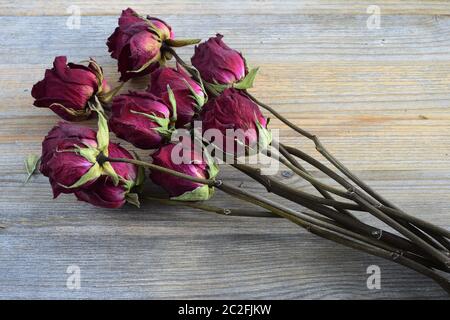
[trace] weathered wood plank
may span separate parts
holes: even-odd
[[[179,207],[167,207],[146,203],[141,210],[130,207],[119,210],[97,209],[66,195],[54,201],[46,178],[37,175],[24,187],[23,160],[27,153],[40,153],[40,141],[58,119],[50,112],[31,107],[30,89],[33,83],[40,79],[55,55],[66,54],[75,61],[94,55],[104,67],[108,78],[113,84],[117,79],[115,60],[109,59],[104,42],[115,26],[118,14],[125,5],[112,0],[104,7],[101,2],[69,1],[82,9],[81,30],[70,30],[65,27],[67,2],[60,1],[45,9],[42,0],[12,5],[0,0],[0,88],[0,183],[3,189],[0,202],[0,239],[0,298],[364,298],[446,298],[441,290],[428,280],[392,263],[358,253],[318,238],[281,219],[221,217]],[[443,1],[381,1],[382,18],[380,30],[366,29],[365,1],[288,1],[274,14],[275,1],[225,2],[174,1],[154,2],[144,4],[136,1],[136,10],[160,14],[171,24],[179,37],[206,37],[217,32],[224,33],[231,46],[241,49],[251,64],[262,67],[253,93],[277,108],[296,123],[318,134],[338,157],[378,190],[410,213],[449,228],[450,186],[450,67],[449,6]],[[369,291],[366,286],[366,267],[372,264],[380,265],[382,273],[382,291]],[[270,126],[281,129],[282,140],[313,152],[312,144],[298,138],[274,119]],[[263,194],[265,190],[228,168],[224,168],[222,175],[237,185],[242,183],[253,192]],[[66,267],[77,264],[81,269],[81,290],[66,289]],[[221,193],[211,201],[214,205],[236,208],[242,205]],[[295,177],[285,181],[305,189],[307,184]],[[182,56],[188,58],[192,49],[182,49]],[[133,84],[145,88],[145,79]],[[54,17],[31,17],[41,15],[58,15]],[[29,17],[5,17],[25,14]]]
[[[342,62],[369,61],[392,61],[401,65],[407,61],[450,61],[450,18],[446,16],[403,16],[389,15],[383,16],[380,29],[367,29],[365,15],[354,16],[334,15],[325,18],[315,15],[297,15],[275,16],[265,15],[249,16],[213,16],[179,15],[160,15],[171,25],[177,37],[184,38],[193,37],[206,39],[217,33],[224,33],[226,42],[230,45],[243,51],[251,64],[256,65],[271,63],[298,63],[304,61],[326,61],[330,64]],[[99,17],[82,17],[80,29],[69,29],[66,25],[67,17],[0,17],[0,33],[3,45],[0,49],[0,54],[8,57],[8,64],[26,63],[31,64],[48,63],[54,56],[63,54],[82,59],[92,55],[97,57],[100,61],[113,65],[107,51],[105,43],[117,24],[117,16]],[[178,51],[188,58],[192,53],[192,48],[183,48]],[[259,26],[256,34],[254,25]]]
[[[375,2],[347,0],[285,0],[281,1],[271,0],[249,0],[245,1],[237,0],[225,1],[215,0],[211,1],[193,0],[186,1],[182,0],[161,0],[145,2],[141,1],[117,1],[99,0],[94,2],[83,0],[73,0],[53,1],[50,6],[47,0],[39,0],[18,3],[13,6],[6,0],[0,0],[0,9],[3,15],[66,15],[69,7],[74,5],[78,6],[83,15],[116,15],[122,10],[129,6],[143,13],[155,15],[170,14],[177,12],[200,15],[210,14],[217,15],[243,15],[268,14],[272,15],[287,14],[316,14],[320,15],[333,14],[365,14],[368,7],[375,4],[379,6],[382,14],[395,14],[399,15],[410,14],[428,15],[449,14],[450,10],[447,1],[421,0],[404,1],[400,0],[380,0]]]

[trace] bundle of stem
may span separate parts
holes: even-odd
[[[269,149],[264,151],[267,156],[277,160],[297,175],[309,183],[319,192],[320,196],[291,187],[275,177],[263,175],[260,169],[239,163],[231,164],[237,169],[261,184],[270,192],[309,209],[314,212],[299,212],[263,197],[252,194],[241,188],[234,187],[221,180],[195,178],[184,174],[137,160],[123,159],[103,159],[107,161],[120,161],[133,163],[198,183],[207,184],[235,197],[264,209],[275,215],[285,218],[319,236],[358,250],[398,263],[416,271],[432,279],[450,294],[450,281],[438,272],[450,273],[450,231],[408,214],[380,195],[361,180],[339,161],[326,149],[317,136],[299,127],[284,117],[273,108],[263,103],[246,91],[247,96],[262,108],[268,111],[301,136],[312,141],[316,150],[336,169],[334,170],[299,149],[274,141],[272,145],[278,152]],[[358,219],[351,211],[368,213],[398,233],[393,233],[370,225]],[[202,82],[200,74],[182,60],[172,48],[165,48],[197,81]],[[335,185],[324,183],[307,171],[301,162],[307,163],[334,181]],[[204,205],[183,203],[202,210],[223,214],[223,210]],[[217,93],[205,84],[209,94],[216,95]],[[169,205],[170,200],[158,200]]]

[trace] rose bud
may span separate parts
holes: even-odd
[[[50,168],[47,165],[48,161],[52,158],[57,149],[59,144],[65,141],[80,142],[86,145],[94,147],[97,145],[96,136],[96,132],[93,130],[87,127],[66,122],[60,122],[58,125],[51,129],[47,136],[45,138],[42,144],[42,154],[41,158],[40,171],[46,176],[48,176]]]
[[[121,80],[126,81],[132,78],[148,74],[160,65],[164,65],[166,61],[172,58],[170,47],[179,47],[199,43],[200,39],[174,39],[174,35],[170,26],[163,21],[157,18],[149,16],[145,17],[139,16],[133,9],[129,8],[123,11],[119,21],[119,25],[108,39],[107,44],[111,57],[118,60],[118,69],[121,74]]]
[[[108,156],[133,159],[130,153],[118,145],[113,143],[109,143],[109,134],[107,128],[106,121],[102,114],[99,114],[99,130],[96,132],[88,128],[68,123],[61,123],[57,126],[53,128],[45,138],[42,144],[42,153],[40,171],[49,178],[55,199],[61,193],[73,193],[89,188],[96,183],[99,178],[105,178],[116,187],[121,186],[126,194],[143,178],[137,178],[137,168],[133,165],[125,163],[111,163],[107,161],[99,161],[99,158],[103,158]]]
[[[195,47],[195,53],[191,59],[192,64],[200,73],[202,77],[206,82],[214,84],[222,84],[227,85],[235,83],[243,79],[247,73],[246,63],[241,53],[227,46],[222,40],[223,36],[217,33],[216,37],[211,38],[205,42]]]
[[[121,74],[120,81],[126,81],[132,78],[147,74],[156,68],[160,63],[164,63],[167,56],[161,53],[161,48],[163,41],[174,38],[170,26],[163,21],[152,17],[140,17],[133,9],[129,8],[123,11],[119,21],[119,25],[108,39],[107,44],[111,57],[118,60],[118,69]]]
[[[75,191],[75,195],[78,199],[99,207],[110,208],[121,208],[127,201],[130,202],[131,189],[143,182],[138,180],[143,178],[143,172],[138,170],[134,165],[128,163],[114,162],[110,164],[121,179],[120,183],[116,186],[109,177],[105,176],[98,178],[95,182],[88,186]],[[113,158],[123,158],[134,159],[128,151],[116,144],[111,143],[109,146],[109,156]]]
[[[37,107],[49,108],[63,119],[70,121],[78,121],[86,119],[91,116],[91,109],[87,103],[96,95],[100,98],[101,96],[109,91],[109,87],[104,79],[102,70],[95,61],[91,59],[88,66],[71,63],[67,64],[67,59],[64,55],[55,58],[53,65],[53,69],[47,69],[45,73],[44,79],[38,82],[33,86],[31,94],[35,98],[34,105]]]
[[[218,171],[217,165],[212,161],[210,157],[203,157],[202,153],[197,151],[193,146],[185,147],[182,142],[177,144],[169,144],[162,147],[155,153],[152,156],[154,164],[194,177],[206,179],[212,179],[217,175]],[[151,170],[150,177],[155,184],[160,186],[167,191],[171,199],[185,201],[198,201],[207,200],[213,196],[214,189],[206,185],[197,183],[155,170]]]
[[[262,114],[258,106],[240,90],[232,89],[226,89],[220,96],[208,101],[203,108],[201,114],[203,135],[205,139],[213,143],[218,149],[227,153],[239,156],[244,154],[253,154],[259,150],[265,150],[271,141],[271,135],[267,128],[268,123],[266,119]]]
[[[120,138],[125,140],[142,149],[153,149],[157,148],[170,137],[171,133],[170,127],[170,118],[171,112],[166,104],[161,99],[150,93],[144,92],[131,92],[120,95],[114,98],[112,106],[112,113],[109,120],[110,129]]]
[[[163,99],[166,104],[171,105],[170,96],[167,88],[169,85],[175,97],[176,105],[176,127],[181,127],[191,122],[195,113],[201,109],[205,101],[205,95],[201,86],[191,78],[181,66],[177,65],[177,69],[166,67],[162,67],[158,69],[151,74],[151,84],[148,91]]]

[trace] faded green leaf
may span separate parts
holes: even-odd
[[[24,159],[25,164],[25,168],[28,175],[25,181],[25,183],[27,183],[33,174],[36,172],[38,164],[40,160],[40,156],[39,156],[32,154],[30,156],[29,154],[25,160]]]
[[[140,204],[139,197],[137,193],[127,193],[125,197],[126,201],[131,204],[139,208],[140,208]]]
[[[233,87],[237,89],[244,90],[248,89],[253,87],[253,84],[257,74],[259,68],[254,68],[249,71],[249,72],[242,80],[234,84]]]
[[[96,179],[101,176],[102,172],[100,165],[97,163],[95,163],[79,180],[72,185],[70,186],[64,186],[63,184],[63,187],[68,188],[76,188],[81,186],[92,180]]]
[[[172,200],[181,201],[204,201],[208,200],[213,196],[214,192],[214,188],[210,187],[207,185],[203,185],[191,191],[185,193],[177,197],[173,197],[171,198]]]
[[[200,39],[168,39],[164,41],[166,44],[172,47],[180,47],[197,44],[202,40]]]
[[[266,128],[263,127],[259,121],[256,121],[257,126],[258,130],[258,151],[260,152],[267,149],[267,148],[270,144],[272,141],[272,135],[270,131]]]

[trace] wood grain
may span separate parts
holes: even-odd
[[[46,177],[34,176],[26,186],[23,159],[28,153],[39,153],[42,138],[58,119],[50,111],[32,108],[31,87],[51,64],[54,56],[64,54],[75,62],[93,55],[101,63],[110,82],[117,82],[116,63],[107,54],[105,40],[115,27],[120,10],[131,4],[143,13],[157,14],[170,23],[179,37],[207,37],[217,32],[223,33],[230,45],[243,51],[250,64],[261,68],[253,94],[273,105],[294,122],[319,135],[334,154],[374,187],[407,211],[446,227],[450,227],[450,16],[450,8],[445,1],[392,1],[377,1],[382,13],[380,30],[367,30],[366,1],[282,1],[229,1],[159,1],[143,2],[97,1],[54,1],[51,6],[43,1],[25,1],[13,6],[8,1],[0,1],[0,113],[0,182],[2,189],[0,202],[0,250],[0,298],[275,298],[388,299],[411,298],[447,298],[439,288],[426,279],[397,265],[353,251],[318,238],[281,219],[222,217],[180,207],[168,207],[147,203],[140,210],[130,207],[119,210],[97,209],[66,195],[53,201]],[[283,141],[314,153],[311,143],[297,137],[273,118],[270,126],[279,129]],[[372,264],[380,265],[382,273],[382,289],[371,291],[366,288],[366,268]],[[223,168],[222,175],[237,185],[242,184],[253,192],[264,194],[264,190],[229,168]],[[66,29],[66,7],[78,4],[82,10],[81,29]],[[66,267],[77,264],[81,269],[81,290],[66,289]],[[228,197],[218,194],[211,202],[218,206],[236,208],[243,205]],[[306,183],[297,178],[287,178],[287,183],[309,190]],[[188,60],[192,49],[184,48],[179,53]],[[144,79],[131,84],[138,88],[146,88]]]
[[[74,0],[53,1],[50,6],[47,0],[24,1],[13,5],[7,0],[0,0],[0,8],[4,15],[66,15],[69,7],[75,5],[79,6],[84,15],[115,15],[126,7],[132,7],[147,14],[157,15],[177,13],[203,15],[207,14],[216,15],[251,15],[268,14],[272,15],[289,14],[303,15],[312,14],[322,15],[327,14],[342,14],[346,15],[365,14],[368,6],[376,4],[381,8],[383,14],[396,14],[401,15],[406,14],[425,15],[450,14],[450,9],[447,1],[425,0],[411,0],[407,1],[397,0],[381,0],[374,2],[363,0],[358,1],[350,0],[285,0],[281,1],[273,0],[249,0],[245,1],[235,0],[222,1],[218,0],[207,1],[197,0],[175,0],[170,1],[160,0],[146,2],[140,1],[120,1],[98,0],[94,2],[83,0]]]

